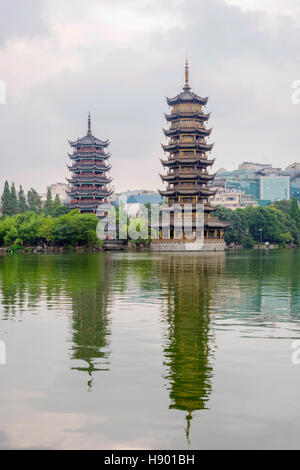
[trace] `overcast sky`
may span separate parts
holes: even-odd
[[[0,105],[0,192],[6,179],[21,184],[27,189],[32,186],[42,193],[50,183],[66,181],[69,148],[68,140],[86,135],[88,110],[92,115],[92,129],[95,136],[110,140],[113,184],[118,191],[139,188],[156,189],[163,186],[157,174],[162,170],[159,158],[163,156],[161,145],[165,140],[161,128],[165,125],[163,113],[169,111],[164,97],[177,95],[183,85],[185,55],[189,56],[192,89],[201,95],[210,97],[207,110],[212,112],[211,124],[214,128],[211,141],[215,142],[214,155],[216,159],[215,170],[222,166],[233,170],[241,161],[255,161],[271,163],[284,167],[295,161],[300,161],[299,146],[300,107],[291,103],[291,83],[300,78],[300,0],[46,0],[0,0],[0,80],[5,81],[7,89],[7,105]]]

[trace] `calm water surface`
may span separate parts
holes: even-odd
[[[0,448],[37,449],[141,449],[282,448],[300,448],[300,365],[292,365],[292,342],[300,337],[300,251],[281,251],[202,254],[147,254],[104,253],[89,255],[23,255],[0,257],[0,340],[6,342],[7,366],[0,366]]]

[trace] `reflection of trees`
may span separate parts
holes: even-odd
[[[51,299],[59,297],[62,291],[63,285],[61,281],[63,277],[64,268],[58,257],[29,255],[24,256],[20,255],[15,255],[11,256],[0,256],[0,272],[1,302],[4,313],[4,317],[8,318],[11,315],[22,312],[26,308],[33,312],[37,310],[41,299],[46,300],[47,304],[47,308],[51,309]]]
[[[165,365],[167,369],[166,377],[171,401],[170,408],[185,411],[187,423],[187,438],[189,439],[191,419],[193,411],[207,409],[209,399],[211,391],[211,381],[213,373],[212,364],[212,342],[210,310],[210,302],[223,265],[224,253],[206,256],[202,254],[168,255],[160,261],[156,261],[156,267],[166,290],[166,297],[163,309],[163,318],[167,325],[166,334],[166,342],[164,349]]]
[[[66,255],[21,255],[0,257],[0,297],[5,319],[12,315],[19,314],[26,310],[36,314],[40,310],[40,301],[45,301],[48,310],[53,310],[55,303],[69,306],[71,299],[73,336],[72,359],[76,360],[85,361],[87,365],[79,365],[72,369],[87,372],[91,377],[94,370],[108,370],[108,351],[110,331],[108,313],[111,272],[111,257],[107,254],[70,254]],[[93,384],[91,378],[89,384]]]

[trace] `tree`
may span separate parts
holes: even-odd
[[[282,201],[277,201],[272,204],[271,206],[272,206],[285,213],[285,214],[289,214],[290,210],[290,208],[291,202],[287,200],[280,200]]]
[[[22,187],[22,186],[19,187],[18,198],[18,211],[19,213],[23,213],[27,211],[28,209],[27,203],[24,191]]]
[[[254,246],[254,241],[250,234],[248,233],[246,233],[242,238],[242,244],[244,248],[253,248]]]
[[[291,218],[295,223],[298,227],[300,224],[300,212],[297,199],[295,198],[293,198],[291,202],[289,214]]]
[[[10,189],[8,181],[5,181],[4,190],[2,196],[2,212],[4,216],[11,215],[12,215],[11,204],[11,196]]]
[[[46,201],[44,205],[44,210],[46,215],[52,214],[51,213],[53,208],[53,204],[52,195],[50,188],[48,188],[47,192]]]
[[[41,212],[42,204],[41,198],[40,197],[38,193],[32,188],[28,192],[27,198],[28,202],[28,206],[30,211],[37,212],[37,213]]]
[[[11,208],[12,214],[17,214],[18,212],[18,202],[16,190],[15,185],[16,184],[12,183],[10,192]]]
[[[57,194],[54,201],[52,209],[51,214],[53,217],[58,217],[62,215],[67,214],[69,211],[65,204],[61,204],[61,202],[58,194]]]

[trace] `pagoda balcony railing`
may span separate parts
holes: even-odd
[[[75,193],[75,192],[80,194],[84,193],[99,192],[109,192],[110,190],[106,187],[97,188],[93,187],[85,188],[80,188],[80,186],[77,190],[76,186],[69,191],[69,193]]]
[[[77,161],[76,163],[72,163],[74,164],[68,167],[71,168],[77,168],[90,169],[91,167],[99,169],[103,169],[104,172],[109,166],[98,162],[92,161],[94,160],[86,161],[85,160],[81,162]]]
[[[96,177],[102,178],[106,177],[102,174],[104,173],[88,173],[87,172],[80,174],[76,174],[76,178],[83,179],[93,178]]]
[[[69,205],[72,206],[94,206],[104,202],[108,202],[107,201],[102,199],[100,200],[88,200],[90,201],[82,200],[74,200],[70,201]]]
[[[167,189],[167,191],[182,190],[192,190],[199,189],[208,190],[209,188],[205,185],[191,184],[193,185],[177,185],[173,187],[168,186]]]
[[[77,152],[72,153],[74,154],[70,154],[68,155],[72,158],[84,158],[88,157],[93,158],[108,158],[111,156],[108,152],[107,154],[103,152],[83,152],[79,151]]]
[[[68,179],[69,182],[73,184],[76,183],[81,184],[85,183],[89,183],[92,181],[90,180],[96,181],[100,183],[108,183],[112,181],[112,178],[109,178],[96,175],[92,175],[88,177],[82,177],[78,176]]]
[[[103,196],[107,195],[111,193],[111,191],[105,190],[99,190],[81,191],[72,190],[69,192],[69,196],[72,197],[83,197],[83,198],[91,196]]]
[[[183,121],[179,123],[178,122],[174,123],[173,122],[169,130],[176,129],[185,128],[194,129],[196,128],[205,131],[209,132],[212,130],[207,128],[203,126],[203,122],[202,121],[200,122],[195,121],[185,122]]]
[[[188,168],[181,168],[179,171],[178,169],[176,170],[171,169],[168,175],[166,176],[179,176],[184,173],[185,174],[193,174],[197,173],[197,175],[203,176],[210,176],[206,171],[202,171],[198,169],[195,167],[192,167]]]
[[[79,192],[79,193],[83,192],[100,191],[105,191],[109,189],[105,188],[102,188],[104,187],[98,188],[94,186],[88,186],[84,188],[78,187],[78,190],[76,187],[72,188],[69,192]]]

